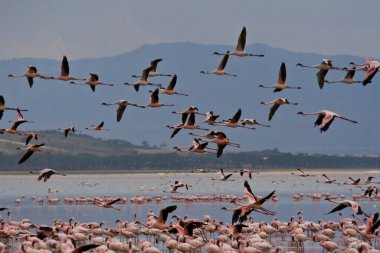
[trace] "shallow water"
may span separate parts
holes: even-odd
[[[221,182],[213,179],[218,179],[219,175],[215,173],[179,173],[129,174],[73,174],[65,176],[54,175],[46,183],[37,181],[37,175],[0,175],[0,206],[12,209],[12,220],[29,218],[36,224],[50,224],[53,219],[67,220],[72,217],[81,222],[94,221],[104,221],[109,225],[114,224],[116,219],[132,221],[135,212],[138,219],[145,220],[147,210],[153,210],[156,214],[162,208],[173,203],[179,205],[175,213],[181,216],[186,215],[190,217],[203,219],[203,215],[207,214],[226,223],[230,223],[232,213],[223,211],[220,207],[234,207],[229,201],[219,202],[183,202],[173,201],[170,197],[176,194],[164,192],[169,190],[169,186],[176,180],[185,182],[191,186],[187,192],[183,187],[179,191],[181,196],[200,194],[212,195],[217,194],[243,196],[243,180],[248,180],[254,193],[263,196],[275,189],[279,198],[277,202],[267,201],[264,206],[268,209],[276,212],[276,216],[281,220],[288,221],[291,216],[296,216],[299,211],[303,211],[305,219],[314,221],[323,220],[337,220],[337,214],[324,215],[336,205],[323,200],[313,200],[305,195],[312,193],[329,193],[335,195],[345,195],[347,199],[351,199],[351,194],[360,194],[364,191],[357,186],[319,183],[314,181],[318,180],[323,181],[320,173],[315,173],[317,176],[304,178],[292,175],[288,172],[263,172],[259,174],[253,174],[253,179],[248,179],[247,175],[241,177],[238,172],[231,177],[234,181]],[[139,205],[128,202],[124,204],[115,204],[121,211],[102,208],[92,204],[65,204],[62,198],[83,196],[88,197],[108,195],[116,197],[123,196],[129,198],[136,195],[145,196],[168,196],[167,201],[155,202],[149,202]],[[327,174],[341,183],[349,181],[348,176],[359,178],[363,181],[370,175],[375,176],[375,181],[380,181],[380,172],[350,172],[346,173],[342,172],[327,172]],[[379,211],[379,201],[357,200],[368,214]],[[272,217],[257,213],[253,213],[254,219],[260,221],[270,221]],[[47,204],[46,195],[62,199],[58,204]],[[301,201],[293,201],[292,194],[304,192],[305,196]],[[31,196],[44,198],[44,203],[40,206]],[[48,188],[58,189],[58,193],[48,194]],[[352,211],[343,209],[343,216],[348,217]],[[14,203],[16,198],[23,200],[19,205]],[[81,182],[86,182],[86,186],[81,186]],[[6,212],[1,214],[6,219]],[[362,185],[364,189],[368,185]]]

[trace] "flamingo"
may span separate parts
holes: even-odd
[[[322,174],[322,175],[325,179],[324,183],[329,184],[335,183],[337,181],[334,179],[332,179],[325,174]],[[320,181],[315,181],[318,182]]]
[[[171,185],[170,188],[170,193],[177,193],[177,189],[183,187],[187,188],[185,189],[188,190],[188,185],[182,182],[176,181],[175,180],[174,185]]]
[[[95,92],[95,89],[97,85],[110,86],[114,86],[114,84],[110,84],[101,82],[99,80],[99,76],[97,74],[93,73],[88,73],[90,74],[90,78],[84,83],[80,83],[72,81],[71,80],[70,84],[78,84],[89,85],[93,92]]]
[[[297,113],[300,115],[304,115],[302,116],[309,115],[318,115],[318,117],[314,124],[314,126],[320,126],[320,132],[327,131],[329,128],[334,119],[337,118],[341,119],[354,123],[358,123],[358,122],[344,117],[337,114],[331,111],[326,110],[322,110],[320,111],[311,113],[299,112]]]
[[[102,105],[107,106],[114,105],[118,105],[116,117],[118,123],[121,119],[125,110],[128,105],[141,108],[145,108],[145,106],[139,105],[132,103],[130,103],[126,100],[119,100],[113,103],[102,103]]]
[[[329,212],[325,214],[330,214],[335,212],[340,211],[348,207],[351,207],[353,212],[356,214],[363,214],[367,217],[370,217],[365,213],[364,212],[359,204],[351,200],[346,200],[348,199],[339,202],[337,201],[332,200],[332,199],[328,197],[324,199],[330,202],[338,204],[338,205]]]
[[[293,173],[293,172],[290,174],[297,176],[303,177],[316,176],[314,175],[309,174],[302,170],[298,168],[296,170],[300,173]]]
[[[188,96],[188,94],[182,93],[180,93],[175,90],[174,89],[175,86],[177,81],[177,75],[174,75],[167,87],[166,89],[161,87],[159,89],[159,93],[163,94],[172,95],[177,95]]]
[[[131,83],[125,82],[124,85],[132,85],[136,91],[137,92],[139,91],[139,87],[141,86],[145,86],[149,85],[161,87],[161,84],[156,84],[149,82],[148,83],[148,79],[147,81],[149,73],[152,69],[152,67],[147,67],[149,68],[144,69],[142,73],[142,75],[139,80],[135,83]]]
[[[216,123],[216,125],[219,125],[229,127],[235,128],[238,127],[245,128],[253,130],[255,130],[256,129],[252,127],[248,127],[242,124],[239,124],[239,120],[241,116],[241,110],[240,107],[236,113],[235,113],[231,119],[227,120],[222,120],[224,121],[220,123]]]
[[[342,69],[347,71],[347,72],[345,77],[335,81],[330,81],[326,80],[324,81],[328,84],[339,83],[351,84],[360,83],[361,81],[356,80],[353,78],[355,74],[356,70],[356,68],[354,67],[349,69],[348,68],[344,68]]]
[[[221,170],[218,172],[220,175],[219,181],[228,181],[229,179],[233,174],[232,173],[225,175],[227,174],[225,174],[223,169],[219,169]],[[230,179],[230,181],[235,181],[232,179]],[[217,180],[213,178],[212,180]]]
[[[193,113],[191,113],[188,119],[188,122],[184,124],[182,123],[172,126],[166,126],[170,128],[170,129],[174,129],[173,134],[172,132],[171,138],[172,138],[182,129],[189,129],[193,130],[195,129],[208,131],[210,129],[203,128],[195,124],[195,114]]]
[[[284,62],[282,62],[279,72],[278,79],[277,83],[271,86],[261,85],[257,86],[263,88],[274,88],[274,91],[272,92],[279,92],[285,89],[301,89],[301,87],[290,86],[286,84],[286,67]]]
[[[229,52],[228,50],[226,56],[225,54],[217,69],[210,72],[211,71],[200,71],[200,73],[205,74],[225,75],[227,75],[235,77],[238,75],[234,74],[231,74],[224,71],[224,69],[228,61],[229,56]]]
[[[72,127],[68,127],[63,129],[62,128],[58,128],[58,130],[60,130],[64,131],[65,138],[67,138],[69,132],[75,133],[75,131],[79,131],[73,126]]]
[[[25,121],[19,109],[17,107],[16,112],[17,110],[18,120],[13,123],[11,128],[5,129],[0,129],[0,134],[7,133],[11,134],[15,134],[22,135],[21,133],[17,131],[17,129],[19,125],[24,123],[28,121],[26,119]]]
[[[214,115],[213,111],[210,111],[205,113],[206,119],[201,122],[204,123],[211,125],[214,125],[216,123],[221,123],[216,121],[219,116],[220,115]]]
[[[374,58],[367,57],[366,59],[366,63],[362,64],[357,64],[353,62],[350,63],[351,65],[356,66],[364,66],[363,68],[366,72],[363,80],[362,83],[364,86],[372,82],[372,79],[379,70],[380,72],[380,62],[373,59]]]
[[[262,54],[253,54],[245,52],[246,36],[246,27],[244,26],[239,36],[237,45],[235,51],[231,52],[228,51],[227,54],[217,53],[219,52],[214,52],[215,55],[233,55],[241,57],[248,56],[264,57],[264,55]]]
[[[29,132],[31,133],[27,133],[26,136],[27,136],[26,140],[25,145],[28,145],[30,141],[34,138],[36,140],[38,140],[38,136],[37,133],[33,132]]]
[[[254,119],[250,119],[246,118],[248,119],[244,119],[240,121],[240,124],[244,125],[242,126],[249,125],[258,125],[266,127],[270,127],[270,125],[266,125],[258,122],[258,121]]]
[[[120,196],[119,198],[117,198],[111,201],[105,202],[99,200],[95,198],[92,203],[98,206],[106,208],[112,208],[117,210],[119,211],[122,209],[116,208],[112,205],[120,201],[121,200]]]
[[[45,143],[42,143],[40,144],[31,145],[26,148],[17,148],[18,150],[22,149],[26,149],[27,151],[19,161],[18,164],[22,164],[24,162],[35,152],[45,152],[47,151],[43,151],[39,148],[45,145]]]
[[[62,174],[54,170],[49,168],[46,168],[38,172],[33,171],[29,171],[31,172],[29,173],[36,174],[38,173],[39,175],[37,180],[40,181],[43,179],[43,182],[46,182],[51,176],[55,174],[63,176],[67,176],[64,174]]]
[[[192,113],[197,114],[204,114],[198,112],[198,108],[195,106],[189,106],[189,107],[185,109],[186,110],[180,112],[174,111],[173,110],[172,114],[181,114],[182,116],[182,121],[183,125],[185,123],[188,116],[188,115]]]
[[[27,66],[29,70],[23,74],[18,75],[10,74],[7,76],[12,78],[21,77],[26,77],[28,81],[30,88],[32,88],[34,79],[35,77],[46,78],[46,76],[42,75],[37,72],[37,68],[35,66],[29,65]]]
[[[266,105],[270,104],[274,104],[273,105],[270,109],[268,120],[270,121],[273,117],[275,113],[281,105],[285,104],[294,105],[298,105],[298,103],[290,102],[285,98],[280,98],[275,100],[274,100],[270,102],[261,102],[260,104]]]
[[[61,64],[61,72],[60,76],[56,77],[40,77],[43,79],[51,79],[65,81],[77,80],[81,81],[85,81],[87,79],[82,79],[70,76],[70,73],[69,64],[68,60],[66,56],[63,56]]]
[[[217,144],[217,157],[219,158],[222,154],[224,149],[227,145],[236,147],[240,148],[240,144],[236,143],[232,143],[227,137],[225,133],[221,132],[215,132],[214,138],[210,140],[206,140],[200,139],[201,141],[208,142],[213,142]]]
[[[110,131],[109,129],[105,129],[103,128],[104,124],[104,121],[102,121],[98,126],[94,125],[90,125],[92,126],[89,128],[84,128],[87,130],[91,130],[100,131],[104,130],[106,131]]]
[[[156,59],[150,62],[151,71],[150,69],[149,73],[149,77],[164,76],[173,76],[170,74],[162,74],[158,73],[156,69],[157,69],[157,67],[158,63],[162,61],[162,59]],[[134,78],[138,78],[142,76],[139,76],[133,75],[130,77]]]
[[[327,59],[323,59],[321,63],[316,65],[304,65],[300,63],[299,62],[296,66],[311,68],[316,68],[320,69],[316,74],[318,82],[320,89],[323,89],[325,81],[325,77],[327,73],[330,69],[340,69],[332,65],[332,61]]]
[[[192,140],[192,145],[189,147],[184,148],[174,147],[175,150],[181,152],[187,152],[200,153],[204,153],[211,152],[209,153],[213,152],[209,150],[215,150],[207,147],[208,143],[206,142],[202,143],[201,144],[197,138],[194,138],[193,142]]]
[[[209,132],[210,133],[200,135],[190,132],[189,135],[200,137],[203,137],[209,139],[214,139],[215,137],[215,133],[216,135],[217,131],[213,131]]]
[[[29,111],[26,109],[22,109],[10,107],[6,106],[5,103],[4,97],[1,95],[0,96],[0,121],[2,117],[5,110],[14,110],[18,111],[16,110],[23,111]]]
[[[159,89],[157,88],[151,95],[150,103],[146,104],[145,106],[151,107],[155,108],[155,107],[172,106],[174,106],[174,104],[162,104],[159,102],[159,98],[158,93],[159,95]]]

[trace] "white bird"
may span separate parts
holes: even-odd
[[[248,53],[245,51],[246,37],[247,32],[246,31],[246,27],[244,26],[239,36],[238,40],[237,45],[234,51],[230,52],[229,51],[225,54],[214,52],[215,55],[224,55],[228,54],[229,55],[233,55],[241,57],[245,56],[249,56],[264,57],[264,55],[262,54],[254,54]]]
[[[46,182],[51,176],[55,174],[63,176],[67,176],[64,174],[62,174],[54,170],[49,168],[46,168],[38,172],[33,171],[29,171],[31,172],[29,173],[36,174],[38,173],[39,175],[37,180],[40,181],[43,179],[44,182]]]
[[[286,67],[284,62],[282,62],[279,72],[278,79],[277,83],[271,86],[261,85],[257,86],[263,88],[274,88],[274,91],[272,92],[279,92],[285,89],[301,89],[301,87],[290,86],[286,84]]]
[[[95,89],[97,85],[110,86],[115,86],[112,84],[104,83],[99,81],[99,77],[98,75],[94,73],[90,73],[90,78],[84,83],[80,83],[72,81],[69,83],[72,84],[89,85],[93,92],[95,92]]]
[[[325,77],[327,73],[330,69],[340,69],[338,68],[333,66],[331,60],[323,59],[321,63],[316,65],[304,65],[300,63],[299,62],[296,66],[311,68],[316,68],[321,69],[316,73],[317,79],[320,89],[323,89],[325,81]]]
[[[318,117],[314,124],[314,126],[320,126],[320,132],[327,131],[331,124],[335,118],[339,118],[353,123],[358,123],[358,122],[344,117],[337,114],[333,112],[326,110],[321,110],[321,111],[310,113],[302,112],[298,112],[299,115],[318,115]]]
[[[125,82],[124,85],[132,85],[136,91],[137,92],[139,91],[139,87],[141,86],[145,86],[149,85],[161,87],[161,84],[157,84],[149,82],[148,82],[147,78],[148,80],[149,73],[152,69],[152,67],[147,67],[149,68],[144,69],[142,73],[142,75],[139,80],[135,83],[131,83]]]
[[[225,72],[224,68],[225,68],[228,61],[229,56],[229,52],[228,50],[226,56],[225,54],[217,69],[212,71],[200,71],[200,73],[205,74],[225,75],[227,75],[235,77],[237,76],[236,74],[232,74]]]
[[[281,98],[274,100],[270,102],[262,102],[260,103],[264,105],[273,104],[273,105],[270,109],[268,120],[270,121],[273,117],[275,113],[281,105],[285,104],[294,105],[298,105],[298,103],[290,102],[286,99],[284,98]]]
[[[114,105],[118,105],[116,117],[118,123],[121,119],[125,110],[128,105],[141,108],[145,108],[145,106],[135,104],[131,103],[130,103],[126,100],[119,100],[113,103],[102,103],[102,105],[107,106]]]

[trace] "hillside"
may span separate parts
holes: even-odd
[[[172,110],[180,111],[191,105],[196,105],[202,113],[212,110],[223,119],[228,119],[241,107],[243,118],[255,118],[260,122],[271,124],[270,129],[257,126],[257,130],[213,128],[225,132],[232,141],[242,144],[240,151],[262,150],[278,148],[281,152],[293,152],[331,154],[380,155],[380,137],[376,126],[380,124],[380,114],[376,111],[380,103],[378,96],[380,92],[380,76],[376,76],[372,84],[365,87],[361,85],[327,85],[322,91],[318,87],[315,76],[316,70],[296,67],[296,63],[317,64],[324,58],[332,59],[335,66],[346,66],[350,61],[363,62],[363,57],[343,55],[323,55],[292,52],[259,44],[246,46],[248,52],[265,54],[264,58],[246,58],[230,57],[226,70],[232,73],[236,73],[238,77],[202,75],[198,71],[215,69],[221,58],[211,54],[215,51],[224,51],[234,47],[223,45],[203,45],[188,43],[165,43],[154,45],[145,45],[133,51],[118,56],[95,59],[84,59],[70,62],[71,75],[86,78],[89,73],[98,73],[102,81],[114,83],[115,87],[100,87],[93,93],[90,88],[83,85],[75,86],[60,81],[44,80],[36,80],[31,90],[24,78],[14,79],[7,78],[8,73],[23,73],[29,64],[35,65],[42,74],[57,76],[59,72],[61,56],[57,54],[57,60],[35,59],[13,59],[0,61],[0,94],[4,95],[7,105],[29,108],[29,112],[25,112],[24,116],[36,123],[19,127],[25,131],[30,129],[43,130],[54,129],[75,125],[79,130],[105,120],[105,126],[112,131],[100,133],[88,133],[96,138],[113,139],[121,139],[137,145],[143,142],[153,146],[188,146],[192,140],[187,131],[181,131],[175,138],[170,139],[171,132],[165,125],[180,123],[180,116],[171,114]],[[144,87],[137,93],[130,87],[122,85],[125,81],[134,81],[129,77],[133,74],[139,74],[154,58],[164,58],[158,68],[159,73],[177,73],[178,79],[176,90],[189,93],[189,97],[160,96],[161,103],[175,103],[174,108],[127,108],[121,122],[117,123],[115,117],[116,108],[100,106],[102,102],[112,102],[119,99],[126,99],[134,103],[144,104],[148,102],[150,88]],[[328,109],[358,121],[356,125],[336,120],[327,132],[321,134],[317,128],[313,128],[315,118],[298,116],[297,111],[317,111],[323,109]],[[274,94],[270,89],[261,89],[257,87],[260,83],[273,84],[277,79],[279,66],[283,60],[287,66],[287,82],[291,85],[302,85],[302,90],[289,90]],[[271,122],[267,122],[269,107],[260,105],[260,101],[269,101],[283,96],[292,101],[299,102],[298,106],[284,106],[280,108]],[[8,120],[15,120],[15,114],[6,111],[0,123],[1,128],[9,127]],[[345,73],[338,71],[330,71],[325,79],[332,80],[342,77]],[[166,86],[170,79],[166,77],[157,77],[150,80],[162,83]],[[50,144],[52,148],[60,149],[58,142]],[[356,79],[362,79],[362,73],[357,73]],[[90,146],[96,151],[95,144]],[[231,147],[228,151],[236,151]],[[197,121],[204,119],[197,117]]]

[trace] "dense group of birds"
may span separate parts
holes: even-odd
[[[17,231],[29,221],[24,221],[17,224],[6,223],[3,219],[0,225],[0,238],[11,238],[24,239],[18,245],[18,252],[84,252],[90,250],[97,252],[162,252],[153,243],[163,241],[170,252],[192,252],[199,249],[203,252],[281,252],[283,247],[271,247],[270,235],[276,233],[288,233],[297,246],[295,250],[300,252],[304,250],[300,245],[306,240],[312,238],[328,251],[340,252],[338,246],[331,240],[333,236],[321,233],[328,228],[331,232],[353,230],[355,234],[347,244],[354,245],[348,247],[345,252],[379,252],[374,249],[373,241],[379,238],[379,213],[369,214],[357,203],[352,200],[335,201],[330,195],[325,200],[338,204],[329,214],[350,207],[355,215],[364,215],[367,222],[359,228],[356,219],[341,220],[338,224],[297,222],[293,220],[289,222],[255,223],[248,217],[253,211],[268,215],[276,215],[273,211],[267,209],[262,205],[268,200],[276,198],[276,192],[272,191],[264,197],[255,196],[247,180],[243,186],[246,202],[231,201],[236,207],[223,209],[233,212],[231,223],[227,226],[206,216],[204,220],[176,217],[175,221],[167,224],[168,215],[178,208],[174,204],[161,210],[159,215],[149,214],[147,222],[134,221],[130,223],[118,221],[118,228],[106,229],[100,224],[56,221],[50,226],[38,226],[36,235],[26,232],[22,237],[19,233],[11,236],[12,226],[18,226]],[[224,132],[210,128],[219,127],[242,128],[254,130],[253,124],[265,127],[271,127],[251,118],[241,119],[242,111],[240,107],[230,119],[218,120],[220,116],[213,111],[200,112],[194,104],[181,111],[173,111],[172,114],[180,114],[180,123],[166,126],[173,131],[170,138],[174,138],[182,129],[208,131],[204,135],[190,131],[189,135],[193,136],[192,143],[185,147],[173,147],[177,152],[206,153],[216,153],[216,157],[221,157],[225,148],[229,146],[240,148],[240,144],[231,141]],[[157,66],[162,59],[151,60],[150,66],[143,70],[141,76],[133,75],[132,78],[137,78],[137,82],[125,82],[124,85],[132,86],[137,93],[145,86],[157,87],[151,91],[149,104],[140,105],[123,99],[113,102],[102,102],[103,106],[116,106],[116,121],[120,122],[127,107],[147,108],[171,107],[175,105],[160,103],[159,95],[169,95],[190,96],[192,95],[176,91],[177,75],[162,74],[157,71]],[[322,90],[325,84],[338,83],[352,84],[359,83],[366,85],[370,83],[380,68],[380,63],[372,58],[366,58],[366,62],[362,64],[351,62],[351,67],[334,67],[331,60],[323,59],[320,64],[312,65],[297,64],[297,66],[320,69],[316,74],[317,83]],[[23,114],[27,109],[6,105],[4,97],[0,95],[0,120],[5,110],[15,110],[18,117],[8,129],[0,129],[0,134],[13,134],[24,136],[26,146],[17,148],[27,150],[17,163],[21,164],[28,160],[35,152],[50,152],[44,149],[45,143],[39,143],[39,132],[22,132],[17,129],[20,125],[31,121],[25,119]],[[29,65],[26,73],[19,75],[9,73],[9,78],[26,77],[31,89],[35,79],[67,81],[74,85],[88,85],[94,93],[97,86],[114,86],[115,84],[101,82],[97,73],[91,73],[88,79],[71,76],[67,57],[63,56],[60,75],[55,77],[38,73],[36,66]],[[229,56],[248,57],[265,57],[261,54],[253,54],[245,51],[247,30],[243,26],[235,51],[214,52],[214,55],[223,57],[217,69],[211,71],[203,70],[199,73],[236,77],[237,75],[225,71]],[[318,126],[321,132],[327,131],[334,119],[338,118],[354,123],[358,122],[324,109],[316,112],[298,112],[299,115],[318,115],[313,126]],[[277,83],[272,85],[260,84],[259,88],[271,88],[276,93],[288,89],[299,90],[303,87],[286,84],[286,64],[281,62]],[[78,131],[111,131],[103,121],[80,130],[73,126],[58,128],[66,137]],[[281,105],[299,105],[284,98],[278,98],[268,102],[260,102],[264,105],[271,105],[269,112],[268,121],[272,120]],[[112,205],[122,201],[122,198],[106,199],[91,199],[90,202],[100,207],[121,210]],[[328,70],[347,71],[346,77],[335,81],[325,80]],[[65,175],[52,169],[44,169],[39,172],[38,180],[46,182],[53,174]],[[165,89],[162,85],[147,80],[157,76],[170,76],[171,80]],[[170,187],[169,193],[176,193],[182,188],[189,190],[190,185],[177,180]],[[363,196],[377,200],[379,196],[376,187],[370,185]],[[221,168],[219,181],[229,181],[232,174],[226,174]],[[354,80],[355,71],[364,71],[363,81]],[[293,175],[301,177],[313,176],[299,169]],[[242,168],[240,175],[248,174],[252,179],[252,170]],[[330,184],[336,182],[323,173],[325,181],[320,182]],[[216,240],[210,236],[215,230],[220,233]],[[136,241],[143,232],[148,240]],[[0,253],[8,246],[0,242]],[[196,116],[205,116],[203,121],[196,122]],[[352,185],[359,185],[359,181],[352,179]],[[216,147],[209,147],[210,143],[216,144]],[[305,230],[313,235],[307,237]],[[149,241],[150,236],[154,237],[155,241]],[[372,179],[363,184],[369,185]],[[3,207],[1,211],[10,210]],[[123,243],[123,238],[129,241]],[[359,235],[364,239],[358,240]],[[208,239],[206,232],[210,233]]]

